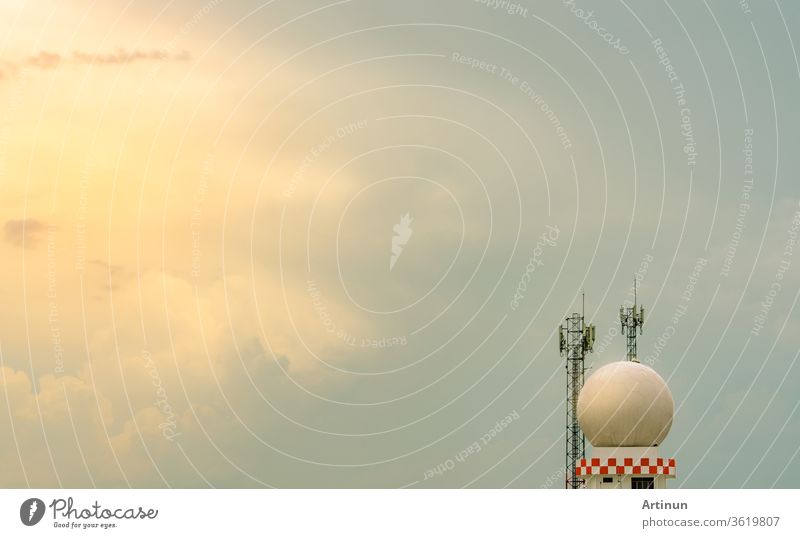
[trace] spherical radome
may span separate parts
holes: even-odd
[[[659,445],[667,435],[672,425],[674,405],[671,393],[664,380],[653,369],[639,363],[628,361],[612,362],[600,368],[587,380],[578,398],[577,413],[581,428],[592,445],[598,447],[642,446],[646,447]]]

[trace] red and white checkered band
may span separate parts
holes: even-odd
[[[605,475],[665,475],[669,477],[676,477],[676,466],[675,459],[661,458],[607,458],[607,459],[595,458],[582,459],[577,462],[576,471],[576,476]]]

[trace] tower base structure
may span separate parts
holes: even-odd
[[[595,447],[591,458],[578,460],[576,467],[576,475],[585,481],[585,488],[590,489],[666,489],[667,479],[676,478],[676,463],[674,458],[665,458],[659,455],[658,447]]]

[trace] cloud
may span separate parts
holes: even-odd
[[[13,63],[6,62],[0,61],[0,81],[8,79],[12,77],[18,71],[18,67]]]
[[[204,475],[215,484],[244,485],[252,482],[240,469],[220,468],[220,457],[234,457],[247,470],[261,476],[260,453],[253,449],[237,456],[238,447],[260,445],[245,425],[265,437],[277,427],[266,401],[296,413],[286,395],[292,386],[283,372],[294,368],[288,356],[274,354],[259,338],[249,308],[240,308],[249,287],[238,277],[229,282],[230,313],[225,305],[225,287],[220,282],[197,294],[190,284],[164,273],[146,272],[133,285],[123,286],[114,297],[116,331],[106,323],[101,330],[92,321],[97,311],[106,307],[86,304],[93,361],[56,374],[44,356],[37,354],[29,367],[11,350],[0,367],[0,383],[7,397],[0,398],[0,447],[0,487],[118,487],[130,484],[135,487],[163,487],[165,483],[184,486],[205,486]],[[146,311],[147,344],[142,343],[137,316]],[[106,263],[96,259],[93,264],[101,267]],[[192,465],[180,450],[187,450]],[[238,333],[232,335],[229,322]]]
[[[139,61],[150,60],[157,60],[164,61],[168,60],[177,61],[187,61],[191,56],[185,51],[174,54],[166,51],[156,49],[148,51],[137,50],[129,51],[119,48],[115,52],[105,54],[91,53],[80,51],[74,51],[73,56],[74,60],[81,63],[89,63],[97,65],[114,65],[127,64]]]
[[[124,266],[117,264],[111,264],[99,259],[94,259],[90,261],[91,266],[97,268],[100,272],[97,280],[99,288],[104,292],[121,290],[123,284],[127,282],[135,276],[135,272],[127,270]]]
[[[41,238],[42,234],[46,231],[48,227],[46,223],[35,219],[20,219],[18,220],[8,220],[4,225],[4,238],[6,242],[18,247],[26,247],[31,248],[36,246]]]
[[[0,487],[51,486],[72,484],[84,487],[118,485],[128,482],[137,485],[163,485],[150,458],[156,456],[159,468],[174,466],[186,473],[176,458],[178,448],[161,434],[159,426],[163,420],[160,412],[152,406],[141,409],[133,415],[118,417],[111,403],[96,386],[79,377],[46,375],[39,377],[35,387],[27,373],[0,365],[0,378],[8,398],[0,402],[0,429],[15,434],[0,439],[0,463],[6,471],[0,479]],[[146,443],[149,453],[143,449],[142,442]]]
[[[37,54],[29,57],[25,63],[29,66],[45,70],[57,68],[62,59],[60,54],[44,51],[42,51]]]
[[[66,63],[70,62],[80,64],[105,65],[123,65],[141,61],[163,61],[184,62],[190,60],[192,55],[187,51],[172,53],[161,49],[143,50],[127,50],[123,48],[119,48],[112,52],[102,53],[79,51],[74,51],[71,57],[66,57],[57,52],[49,51],[41,51],[18,62],[0,62],[0,81],[7,80],[18,74],[21,67],[44,71],[53,70]]]

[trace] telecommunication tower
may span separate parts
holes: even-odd
[[[577,410],[578,397],[583,386],[585,369],[584,360],[586,353],[593,351],[593,344],[595,340],[595,327],[591,325],[586,325],[582,306],[582,313],[574,313],[570,316],[565,318],[565,323],[559,327],[559,348],[561,356],[566,358],[567,383],[566,422],[566,465],[565,488],[570,489],[576,489],[584,486],[584,480],[576,475],[576,465],[580,460],[585,458],[585,438],[578,421]]]
[[[634,362],[639,362],[637,355],[637,334],[642,335],[642,328],[644,321],[644,308],[637,305],[637,282],[634,277],[634,301],[631,307],[620,306],[620,320],[623,335],[627,336],[627,360]]]

